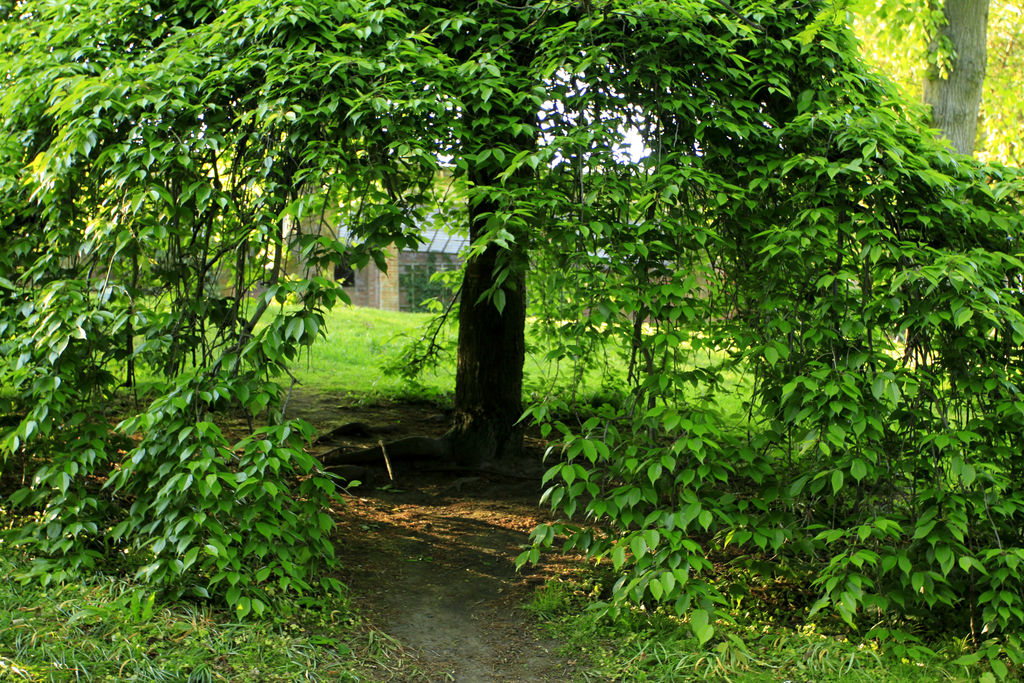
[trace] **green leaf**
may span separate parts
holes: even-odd
[[[874,379],[871,386],[871,391],[872,395],[876,400],[880,400],[885,393],[888,381],[885,377],[879,376]]]
[[[935,555],[936,559],[939,563],[941,569],[944,576],[949,574],[954,565],[954,556],[952,551],[947,545],[940,545],[935,547]]]
[[[951,662],[953,665],[968,666],[972,666],[977,664],[981,660],[982,654],[981,652],[973,652],[961,656]]]
[[[805,475],[795,480],[789,487],[789,496],[799,496],[808,481],[809,477]]]
[[[613,547],[611,556],[613,562],[613,566],[616,571],[620,570],[623,566],[625,562],[625,547],[624,543],[618,543]]]
[[[837,494],[843,486],[844,478],[843,471],[836,469],[838,470],[834,470],[831,476],[831,483],[833,494]]]
[[[708,642],[714,635],[714,629],[710,622],[710,617],[708,612],[703,609],[696,609],[690,613],[690,626],[693,633],[698,640],[701,646]]]
[[[648,552],[648,547],[645,539],[640,535],[635,535],[630,541],[630,547],[633,553],[634,557],[638,560],[644,556]]]
[[[677,584],[676,576],[671,572],[664,572],[659,579],[664,589],[666,595],[671,595]]]
[[[974,312],[972,309],[966,307],[962,307],[953,312],[953,322],[955,327],[960,328],[970,320]]]
[[[196,561],[200,549],[196,546],[193,546],[186,551],[182,560],[184,569],[187,570]]]
[[[928,536],[937,523],[935,520],[924,522],[919,522],[913,535],[914,540],[927,537]]]
[[[709,510],[705,509],[700,512],[698,516],[698,522],[705,530],[709,529],[713,521],[713,513]]]

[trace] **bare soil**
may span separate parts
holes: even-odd
[[[380,681],[535,682],[572,680],[576,662],[559,653],[560,644],[539,634],[524,606],[534,590],[557,572],[557,567],[515,569],[515,558],[528,542],[528,533],[546,517],[537,504],[540,493],[541,443],[528,439],[526,460],[515,465],[516,474],[507,477],[487,472],[392,465],[392,480],[383,465],[372,473],[376,484],[353,487],[344,496],[346,504],[336,509],[339,525],[335,545],[343,567],[340,578],[349,588],[353,605],[364,615],[369,627],[392,642],[387,655],[368,662],[367,680]],[[371,431],[316,444],[317,454],[339,447],[363,448],[412,435],[439,436],[447,429],[448,417],[434,406],[409,404],[347,405],[323,395],[293,396],[291,410],[312,422],[323,435],[344,424],[364,423]]]

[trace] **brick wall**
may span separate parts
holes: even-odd
[[[398,252],[393,246],[388,246],[386,260],[387,273],[378,272],[379,282],[379,292],[378,309],[390,311],[400,311],[399,265]]]

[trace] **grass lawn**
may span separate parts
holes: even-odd
[[[397,374],[386,374],[383,369],[398,362],[405,347],[421,335],[423,327],[431,318],[430,314],[389,312],[372,309],[340,306],[326,314],[327,337],[319,339],[297,364],[293,372],[303,387],[311,390],[340,394],[361,400],[377,398],[444,399],[454,391],[454,366],[451,362],[411,383]]]
[[[424,334],[424,329],[433,316],[425,313],[399,313],[352,307],[338,307],[324,315],[328,335],[312,345],[293,370],[302,387],[314,391],[338,394],[362,401],[378,399],[401,400],[430,400],[444,404],[450,402],[455,386],[455,346],[457,334],[454,323],[450,321],[436,339],[445,352],[437,366],[411,380],[394,371],[403,367],[403,351]],[[527,354],[524,365],[524,400],[528,402],[554,395],[573,398],[583,402],[600,401],[624,389],[627,367],[624,351],[612,347],[597,350],[597,356],[574,365],[558,364],[547,357],[551,346],[544,340],[539,324],[528,318],[526,333]],[[743,414],[743,401],[749,392],[750,379],[735,373],[727,384],[737,390],[735,394],[719,393],[714,398],[723,414]],[[719,361],[721,357],[709,357],[707,350],[691,353],[695,362],[709,364]]]

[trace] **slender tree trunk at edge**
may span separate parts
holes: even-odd
[[[949,39],[954,52],[948,78],[943,78],[937,66],[931,65],[926,72],[923,87],[923,101],[931,106],[933,123],[950,140],[958,152],[969,155],[973,153],[977,136],[977,125],[986,65],[986,40],[989,0],[946,0],[943,10],[947,23],[940,31],[941,36]],[[930,49],[933,54],[939,49],[938,40],[934,40]]]

